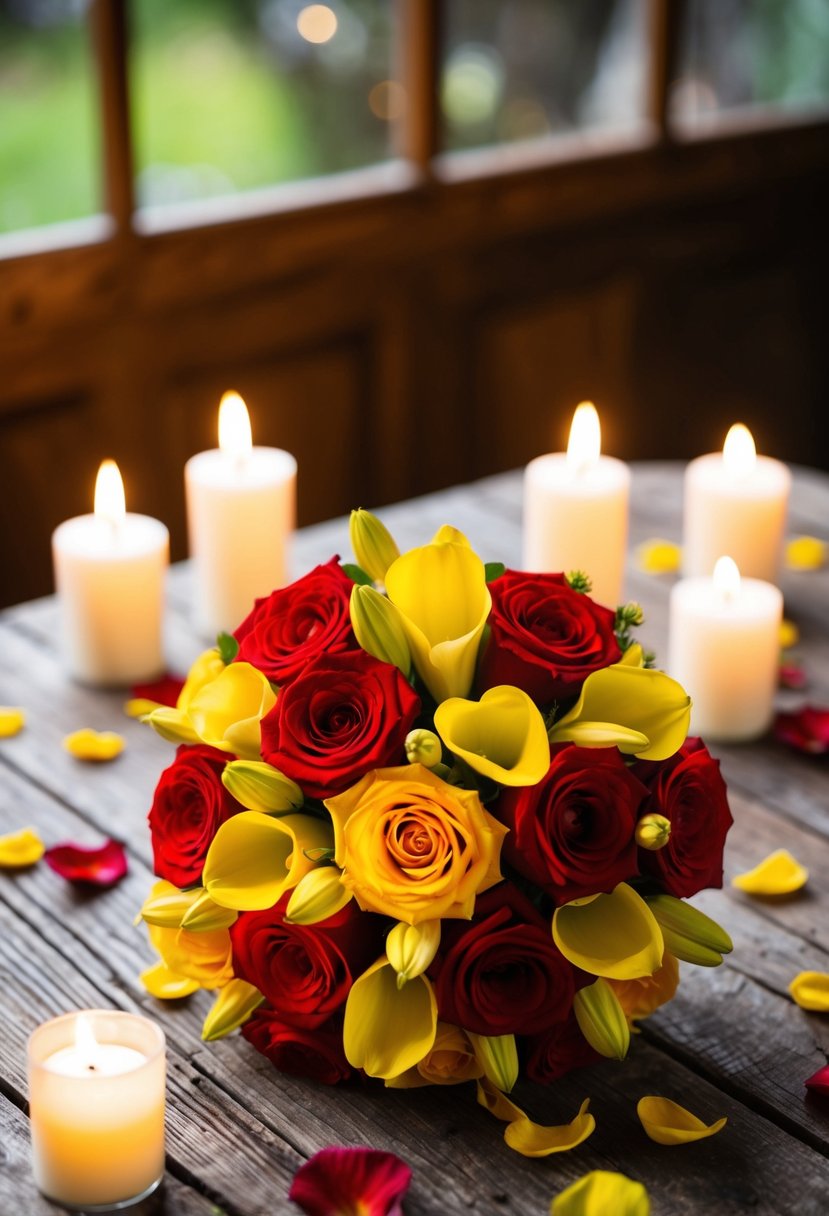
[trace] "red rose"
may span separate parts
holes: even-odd
[[[609,891],[638,872],[635,830],[640,808],[648,793],[644,785],[632,774],[616,748],[582,748],[569,744],[553,745],[548,773],[536,786],[503,790],[495,810],[497,817],[511,829],[502,846],[502,855],[517,871],[551,894],[559,905],[583,895]]]
[[[343,1006],[352,983],[382,952],[381,918],[363,914],[353,900],[326,921],[307,926],[285,923],[284,913],[291,895],[289,890],[272,909],[241,914],[230,928],[235,976],[256,986],[281,1020],[307,1028],[318,1026]]]
[[[258,1051],[264,1055],[282,1072],[331,1085],[347,1080],[353,1074],[344,1054],[341,1019],[333,1019],[312,1029],[304,1029],[285,1024],[269,1006],[260,1006],[242,1027],[242,1034]]]
[[[515,887],[505,882],[478,897],[473,921],[443,921],[441,950],[429,973],[435,977],[435,989],[440,1018],[472,1032],[490,1036],[515,1033],[526,1034],[537,1032],[566,1017],[571,1007],[574,993],[573,969],[552,941],[550,926]]]
[[[573,591],[562,574],[532,574],[516,571],[507,571],[490,584],[492,607],[489,619],[490,638],[481,663],[479,682],[481,691],[497,685],[513,685],[525,691],[540,705],[576,697],[589,674],[619,661],[621,652],[614,633],[615,612],[596,603],[587,595]]]
[[[248,662],[258,668],[268,679],[281,686],[293,679],[317,656],[357,648],[350,621],[349,604],[353,584],[334,557],[325,565],[320,565],[289,586],[275,590],[267,597],[257,600],[253,609],[234,633],[239,645],[238,660]]]
[[[668,893],[680,898],[687,898],[707,887],[721,887],[723,880],[723,852],[727,833],[733,822],[728,802],[726,785],[720,772],[720,763],[710,755],[702,740],[689,737],[674,756],[663,762],[637,761],[633,767],[634,772],[649,787],[650,795],[642,813],[659,813],[671,822],[671,833],[668,843],[659,850],[639,849],[641,871],[658,879]]]
[[[321,657],[281,691],[274,707],[262,721],[262,757],[299,784],[306,795],[321,799],[342,792],[374,768],[405,762],[404,741],[420,709],[420,700],[396,666],[381,662],[361,650]]]
[[[227,791],[220,780],[226,763],[232,756],[204,745],[183,745],[178,748],[174,762],[162,773],[155,790],[152,807],[149,814],[155,873],[179,887],[192,886],[200,881],[206,853],[220,825],[233,815],[244,809]]]
[[[528,1079],[547,1086],[573,1070],[597,1062],[602,1058],[585,1039],[574,1016],[571,1012],[567,1019],[546,1032],[527,1039],[524,1046],[526,1052],[525,1071]]]

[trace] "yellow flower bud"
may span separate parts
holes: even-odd
[[[467,1032],[474,1048],[476,1057],[487,1078],[503,1093],[510,1092],[518,1079],[519,1067],[515,1035],[484,1036]]]
[[[405,743],[405,748],[407,760],[411,764],[420,763],[431,770],[442,761],[442,745],[438,736],[432,731],[425,729],[415,729],[406,736]]]
[[[411,670],[411,654],[404,630],[397,611],[387,598],[371,587],[355,584],[352,590],[350,602],[350,616],[355,635],[362,649],[379,660],[395,665],[407,679]]]
[[[600,1054],[609,1058],[624,1059],[629,1049],[630,1033],[628,1022],[623,1009],[611,985],[600,977],[592,984],[579,990],[575,995],[573,1009],[580,1029],[590,1045]]]
[[[679,959],[701,966],[719,966],[722,962],[722,955],[733,950],[733,944],[728,934],[713,920],[686,902],[669,895],[657,895],[648,898],[647,902],[662,931],[666,949]]]
[[[358,509],[351,512],[349,524],[349,535],[353,551],[360,567],[376,582],[384,581],[388,568],[400,555],[398,547],[389,532],[379,519],[367,510]]]
[[[150,895],[142,906],[139,917],[149,924],[165,928],[187,928],[194,931],[204,931],[230,927],[238,917],[234,910],[221,907],[215,903],[204,889],[199,887],[188,890],[180,890],[171,883],[161,880],[154,884]]]
[[[404,922],[398,922],[390,932],[387,939],[387,958],[397,974],[397,985],[400,989],[406,982],[423,974],[434,959],[440,943],[441,931],[441,921],[437,919],[410,925]]]
[[[284,915],[285,922],[306,925],[315,924],[332,916],[348,903],[353,893],[341,884],[341,871],[336,866],[321,866],[307,872],[294,889]]]
[[[234,910],[223,907],[215,902],[206,890],[197,888],[196,896],[183,916],[181,922],[181,927],[193,931],[209,931],[230,926],[237,918],[237,914]]]
[[[201,1037],[203,1041],[215,1041],[225,1036],[242,1025],[265,999],[255,986],[235,977],[219,990],[217,997],[203,1024]]]
[[[635,833],[636,844],[651,851],[656,851],[667,845],[671,834],[671,824],[668,819],[658,813],[653,813],[643,816],[638,822]]]
[[[303,805],[303,794],[299,786],[272,766],[262,761],[248,760],[235,760],[227,763],[222,773],[222,783],[232,796],[246,808],[264,813],[297,810]]]

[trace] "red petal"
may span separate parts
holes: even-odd
[[[829,1097],[829,1064],[820,1069],[811,1077],[804,1082],[805,1086],[810,1090],[824,1096]]]
[[[829,751],[829,709],[812,706],[805,706],[796,713],[778,713],[774,723],[774,734],[778,740],[798,750],[812,754],[823,754]]]
[[[108,887],[120,881],[128,872],[127,860],[123,845],[116,840],[108,839],[103,845],[90,847],[67,843],[54,846],[45,852],[45,861],[53,870],[68,881]]]
[[[184,684],[184,679],[167,673],[154,682],[137,684],[131,688],[131,694],[133,698],[150,700],[166,706],[175,707],[179,696]]]
[[[808,683],[808,679],[804,670],[798,663],[792,662],[780,664],[779,673],[779,682],[780,686],[787,689],[800,690],[806,687]]]
[[[309,1216],[337,1216],[350,1210],[359,1211],[367,1216],[403,1216],[401,1204],[410,1184],[412,1174],[410,1168],[394,1154],[374,1149],[330,1147],[318,1152],[297,1171],[288,1196]]]

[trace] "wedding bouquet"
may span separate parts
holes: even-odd
[[[635,1022],[674,996],[680,959],[711,967],[732,947],[725,931],[685,901],[703,888],[722,885],[722,853],[731,818],[720,768],[699,739],[687,739],[691,700],[632,639],[642,611],[633,603],[613,611],[592,601],[585,574],[530,574],[483,563],[461,533],[450,527],[402,556],[380,520],[362,510],[351,515],[351,538],[359,566],[331,561],[256,603],[238,629],[196,660],[175,707],[157,707],[146,720],[179,749],[158,782],[149,818],[157,882],[141,911],[161,961],[142,976],[148,991],[161,998],[218,990],[202,1034],[211,1040],[236,1029],[280,1069],[332,1084],[363,1074],[394,1088],[477,1081],[479,1100],[510,1124],[507,1139],[518,1151],[537,1156],[579,1141],[593,1129],[585,1105],[568,1128],[538,1128],[506,1096],[520,1074],[545,1084],[600,1056],[624,1057]]]

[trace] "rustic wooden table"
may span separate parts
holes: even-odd
[[[522,1159],[504,1145],[501,1126],[476,1105],[471,1088],[387,1091],[371,1086],[330,1090],[281,1075],[237,1035],[208,1047],[198,1037],[210,996],[201,992],[187,1002],[165,1005],[146,996],[136,976],[152,959],[144,931],[132,922],[152,879],[146,815],[157,776],[172,757],[172,748],[122,712],[123,696],[74,686],[62,672],[55,644],[56,605],[50,598],[0,614],[0,703],[25,706],[29,724],[19,736],[0,742],[0,833],[32,823],[48,843],[69,839],[92,843],[109,833],[127,842],[131,874],[112,891],[90,896],[73,889],[42,864],[22,873],[0,872],[0,1214],[42,1216],[57,1209],[37,1195],[31,1178],[26,1111],[25,1044],[34,1026],[63,1011],[104,1006],[143,1011],[162,1024],[168,1039],[168,1168],[165,1188],[142,1210],[188,1216],[289,1213],[287,1190],[297,1165],[325,1144],[364,1144],[394,1149],[413,1166],[414,1180],[405,1211],[413,1216],[467,1212],[542,1216],[556,1192],[591,1168],[618,1169],[647,1183],[655,1215],[715,1213],[829,1213],[829,1102],[806,1096],[802,1081],[825,1063],[829,1049],[829,1017],[805,1014],[787,998],[786,984],[801,969],[829,970],[829,788],[827,760],[795,754],[768,740],[750,746],[718,747],[735,818],[726,853],[726,879],[784,845],[811,868],[806,892],[782,901],[754,901],[728,886],[694,901],[731,930],[736,950],[719,970],[683,967],[678,997],[645,1024],[623,1066],[609,1062],[571,1075],[548,1091],[527,1087],[519,1095],[540,1122],[565,1122],[588,1094],[598,1127],[590,1140],[573,1152],[539,1161]],[[512,473],[394,507],[380,513],[404,545],[424,542],[443,521],[462,527],[485,559],[517,564],[520,551],[521,478]],[[801,655],[812,681],[808,697],[829,703],[829,570],[785,576],[786,611],[801,629]],[[632,544],[651,536],[680,536],[680,466],[642,465],[634,469]],[[678,1099],[707,1121],[727,1114],[728,1126],[717,1137],[683,1148],[663,1148],[647,1140],[634,1113],[638,1097],[654,1093]],[[829,536],[829,477],[802,469],[796,473],[789,532]],[[171,572],[167,642],[170,667],[181,670],[202,647],[187,623],[188,570]],[[81,766],[61,748],[62,736],[83,724],[123,732],[128,748],[114,764]],[[645,640],[663,656],[666,651],[666,607],[670,578],[643,575],[630,566],[626,591],[646,608]],[[295,573],[348,548],[346,521],[341,520],[300,532],[295,547]]]

